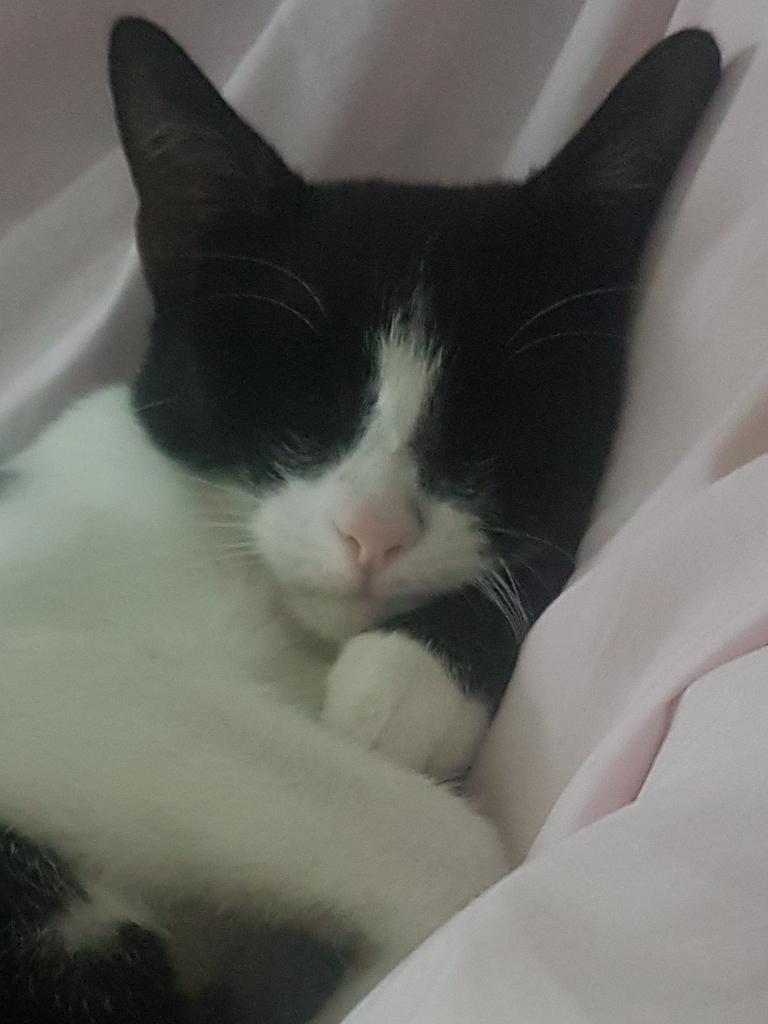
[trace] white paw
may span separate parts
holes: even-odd
[[[489,714],[480,702],[461,693],[441,662],[417,641],[397,633],[373,632],[355,637],[345,645],[329,674],[322,718],[329,726],[354,739],[366,749],[377,750],[393,762],[442,780],[457,776],[467,770],[488,727]]]

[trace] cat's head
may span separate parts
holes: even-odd
[[[664,41],[633,69],[584,128],[549,164],[522,184],[501,183],[457,188],[372,182],[306,183],[232,111],[180,49],[159,29],[139,19],[125,19],[114,29],[110,64],[118,124],[140,200],[137,237],[156,312],[151,343],[135,387],[135,405],[156,444],[196,472],[232,483],[245,497],[253,542],[295,614],[320,635],[338,638],[462,585],[479,584],[502,603],[511,597],[505,571],[576,549],[609,448],[622,392],[626,322],[642,250],[661,198],[718,77],[718,50],[708,35],[690,31]]]

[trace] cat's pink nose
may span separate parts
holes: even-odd
[[[417,513],[405,507],[383,509],[369,505],[362,505],[347,514],[336,519],[336,528],[347,543],[350,553],[356,564],[365,571],[379,571],[417,543],[422,531],[422,524]]]

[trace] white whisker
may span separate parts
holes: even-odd
[[[570,552],[553,542],[545,538],[515,528],[493,527],[487,527],[487,532],[501,536],[507,536],[513,539],[524,539],[543,546],[548,547],[561,554],[573,565],[575,561],[574,555]]]
[[[514,333],[505,345],[512,345],[523,331],[549,313],[578,300],[606,294],[635,290],[635,286],[627,285],[619,285],[615,286],[608,286],[584,291],[567,296],[545,307],[527,319]]]
[[[516,582],[505,566],[488,569],[478,582],[476,586],[491,602],[501,614],[517,641],[522,642],[529,625],[528,618],[522,605],[519,591]]]
[[[519,558],[515,558],[513,563],[516,568],[520,568],[530,572],[532,576],[534,576],[541,586],[545,593],[551,589],[541,574],[532,563]]]
[[[166,405],[174,404],[176,400],[168,398],[170,399],[163,399],[149,402],[132,410],[136,415],[150,409],[160,407]]]
[[[500,595],[490,583],[480,589],[485,595],[498,610],[509,627],[516,639],[519,639],[516,620]]]
[[[194,259],[207,259],[230,260],[249,263],[266,267],[281,273],[298,283],[310,296],[316,304],[323,316],[327,318],[327,312],[319,297],[306,281],[294,272],[283,266],[262,258],[244,255],[237,255],[224,253],[193,252],[185,254],[183,258]]]
[[[571,337],[585,337],[608,338],[620,339],[625,336],[620,333],[616,332],[580,331],[563,331],[540,337],[538,337],[525,344],[514,352],[513,359],[517,358],[524,353],[546,342],[560,338]]]
[[[282,309],[291,313],[303,322],[314,334],[319,336],[320,333],[317,327],[306,317],[300,312],[293,307],[281,301],[262,294],[247,292],[234,291],[232,292],[220,292],[199,297],[201,301],[207,301],[231,298],[239,298],[263,302]]]
[[[519,613],[510,596],[499,582],[497,583],[498,591],[501,599],[501,603],[506,611],[509,624],[514,636],[519,642],[523,639],[525,632],[521,622]]]
[[[237,491],[234,485],[225,485],[190,472],[185,471],[178,467],[174,467],[177,474],[186,479],[201,485],[225,492],[231,496],[235,495]]]
[[[516,611],[522,636],[524,636],[530,626],[528,615],[523,605],[518,583],[506,562],[498,570],[500,578],[507,591],[512,605]]]

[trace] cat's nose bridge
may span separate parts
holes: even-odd
[[[417,543],[423,531],[423,523],[417,507],[404,500],[386,500],[381,499],[361,502],[337,516],[334,521],[337,531],[345,541],[349,554],[356,566],[367,572],[375,572],[381,570]]]

